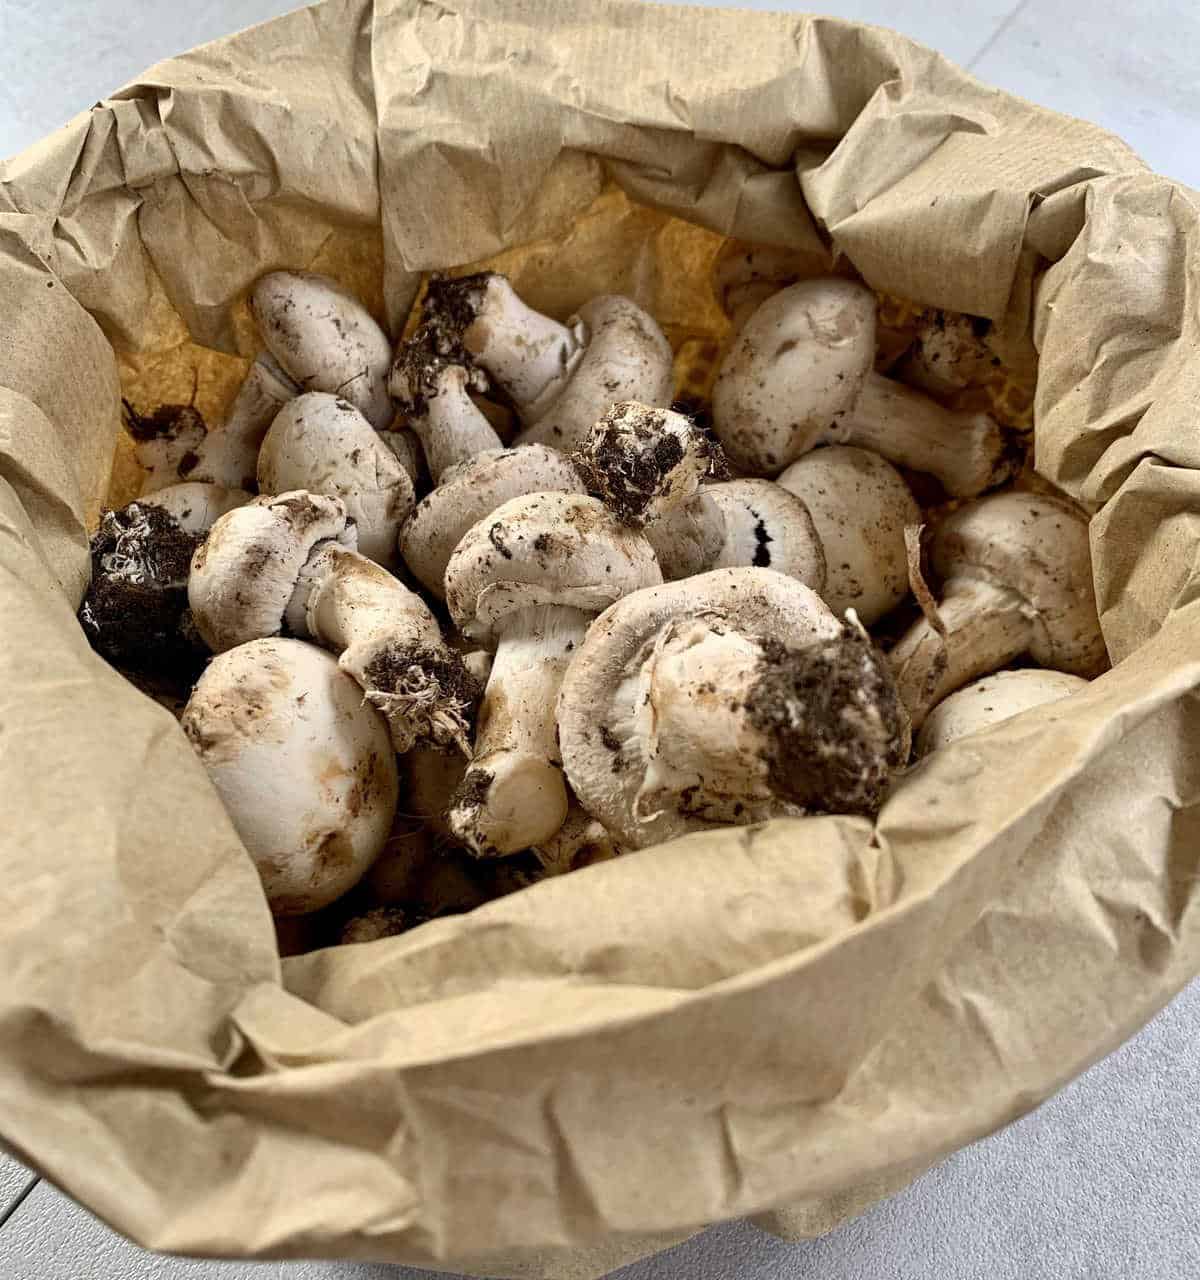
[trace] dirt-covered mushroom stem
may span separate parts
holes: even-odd
[[[435,486],[449,468],[487,450],[502,448],[502,441],[469,393],[487,391],[489,382],[481,367],[449,359],[438,350],[438,328],[427,323],[420,326],[410,339],[399,345],[389,378],[389,390],[412,430],[418,435]]]
[[[449,359],[466,359],[481,366],[510,397],[522,417],[532,412],[538,403],[562,387],[580,360],[586,340],[580,322],[567,326],[525,304],[505,276],[493,271],[455,278],[434,276],[429,282],[422,310],[422,326],[434,348]]]
[[[446,598],[452,617],[468,637],[496,650],[480,713],[475,752],[450,815],[452,829],[479,857],[516,853],[554,834],[567,816],[567,802],[554,721],[555,701],[565,670],[595,614],[631,590],[662,580],[652,549],[643,537],[621,525],[598,500],[578,494],[538,493],[506,502],[467,532],[451,557],[446,569]]]
[[[803,503],[776,484],[755,478],[706,484],[727,474],[721,447],[692,419],[683,414],[633,402],[614,405],[591,429],[574,459],[591,492],[602,499],[624,523],[643,532],[654,549],[665,579],[687,578],[716,568],[749,565],[774,568],[794,576],[819,592],[824,589],[826,562],[811,518]]]
[[[1087,521],[1070,503],[1045,495],[1008,491],[961,506],[936,528],[929,544],[929,564],[943,585],[935,617],[923,617],[907,631],[890,654],[902,698],[917,729],[937,702],[976,677],[993,672],[1026,653],[1042,666],[1091,679],[1108,665],[1094,598]]]
[[[893,773],[908,756],[908,722],[886,662],[860,630],[842,624],[804,584],[770,570],[736,567],[632,594],[597,618],[564,681],[559,700],[560,739],[565,770],[579,800],[622,843],[638,848],[694,830],[812,812],[875,813]]]
[[[134,452],[139,465],[148,472],[141,488],[144,495],[183,481],[252,490],[255,486],[258,452],[276,413],[301,390],[265,351],[253,361],[222,423],[208,431],[200,414],[192,406],[164,405],[150,415],[141,415],[125,400],[126,426],[135,441]]]
[[[438,623],[423,601],[388,572],[354,550],[355,532],[339,499],[302,492],[262,497],[219,520],[193,559],[187,592],[199,632],[216,653],[255,638],[287,633],[314,641],[338,654],[339,666],[359,684],[366,701],[385,716],[396,751],[404,753],[419,741],[468,749],[479,684],[465,669],[460,655],[443,643]]]
[[[577,446],[596,419],[614,402],[631,399],[661,406],[669,403],[673,382],[673,361],[670,346],[654,318],[630,299],[608,294],[588,300],[565,325],[532,309],[520,299],[505,276],[490,272],[456,279],[433,279],[423,304],[422,324],[435,331],[437,349],[443,354],[481,366],[513,402],[525,427],[515,444],[539,443],[568,452]]]
[[[226,511],[250,500],[249,493],[198,483],[174,485],[154,491],[120,509],[104,511],[91,542],[92,577],[79,611],[79,620],[92,646],[110,662],[130,670],[188,681],[196,675],[207,653],[188,616],[187,583],[193,554],[215,520]]]

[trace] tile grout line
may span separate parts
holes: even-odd
[[[1029,5],[1032,0],[1020,0],[1013,9],[1000,23],[975,54],[964,64],[966,70],[971,71],[1009,30],[1016,20]]]
[[[4,1227],[14,1215],[41,1180],[40,1175],[32,1174],[23,1188],[17,1195],[0,1213],[0,1230]]]

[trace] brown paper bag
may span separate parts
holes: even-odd
[[[896,34],[819,18],[566,0],[340,0],[172,59],[0,169],[0,962],[0,1133],[17,1154],[144,1246],[207,1255],[368,1257],[504,1276],[590,1278],[719,1219],[748,1214],[783,1232],[820,1230],[954,1149],[1021,1115],[1137,1029],[1200,967],[1200,573],[1196,195],[1153,175],[1115,138],[994,91]],[[398,938],[279,962],[255,872],[174,720],[91,654],[73,617],[87,575],[86,525],[108,493],[127,498],[133,474],[118,432],[118,389],[185,399],[196,375],[201,408],[218,411],[253,348],[242,295],[267,268],[331,269],[399,327],[425,270],[509,254],[521,288],[561,315],[598,287],[620,287],[656,311],[681,349],[720,336],[706,271],[726,235],[840,255],[880,291],[992,317],[1009,346],[1038,345],[1037,462],[1043,474],[1092,506],[1096,584],[1115,669],[1081,696],[939,753],[918,768],[874,824],[829,816],[691,838],[578,873]]]

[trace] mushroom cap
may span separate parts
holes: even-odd
[[[259,873],[272,911],[278,915],[304,914],[329,904],[356,884],[385,844],[395,813],[398,786],[395,758],[384,719],[363,702],[358,684],[340,671],[334,658],[314,646],[285,638],[259,639],[217,655],[201,677],[180,720]]]
[[[707,486],[703,493],[718,506],[725,521],[725,540],[712,568],[747,566],[773,569],[806,584],[822,596],[826,582],[826,559],[815,525],[805,503],[773,480],[741,479]]]
[[[773,476],[812,447],[852,407],[874,362],[876,297],[867,287],[838,278],[800,281],[769,298],[750,316],[720,363],[712,396],[714,428],[733,464],[743,471]]]
[[[1088,685],[1088,680],[1064,672],[1029,668],[997,672],[979,679],[948,696],[931,711],[921,727],[916,740],[916,755],[924,756],[961,738],[973,735],[1035,707],[1064,699]]]
[[[507,501],[525,494],[556,491],[584,493],[584,483],[570,459],[545,445],[529,445],[516,448],[488,450],[444,471],[439,485],[418,504],[401,529],[399,546],[406,564],[418,581],[438,598],[444,598],[444,574],[451,555],[461,538],[479,521]]]
[[[623,844],[639,848],[691,831],[720,825],[670,809],[644,816],[636,815],[637,796],[645,780],[647,761],[634,736],[622,732],[640,688],[633,675],[662,629],[676,619],[700,617],[719,619],[746,635],[768,636],[792,644],[840,637],[842,626],[813,590],[794,579],[767,568],[723,568],[695,577],[639,591],[617,602],[596,619],[566,673],[558,701],[559,742],[565,771],[579,802]]]
[[[650,544],[639,534],[625,527],[600,501],[584,494],[541,492],[510,499],[473,526],[456,546],[445,571],[446,599],[452,618],[465,634],[483,644],[494,647],[504,618],[513,612],[539,605],[565,606],[597,613],[630,592],[661,582],[661,573]]]
[[[825,552],[827,574],[823,597],[838,616],[852,606],[863,624],[870,627],[905,598],[909,589],[904,527],[921,524],[922,512],[902,476],[887,460],[868,450],[851,446],[835,445],[814,449],[784,470],[777,483],[804,501]]]
[[[278,271],[261,276],[250,292],[249,306],[266,346],[287,374],[307,390],[335,393],[358,408],[374,428],[387,428],[395,413],[386,384],[392,356],[391,341],[360,300],[331,278],[319,274]]]
[[[654,318],[630,299],[616,295],[603,295],[586,302],[577,313],[588,334],[587,345],[567,385],[545,405],[536,405],[525,415],[532,425],[518,437],[517,444],[540,442],[570,453],[580,445],[597,419],[614,403],[634,400],[653,407],[670,404],[673,386],[673,357],[670,345]]]
[[[153,505],[166,510],[186,533],[205,534],[220,516],[251,501],[252,495],[245,490],[220,486],[204,482],[182,482],[154,490],[138,499],[140,505]]]
[[[1088,521],[1074,506],[1053,496],[1020,492],[1003,492],[967,503],[950,514],[935,530],[929,549],[930,566],[943,581],[958,576],[979,577],[1015,592],[1027,602],[1035,614],[1034,638],[1028,651],[1038,664],[1089,678],[1098,674],[1107,666],[1107,655],[1098,619],[1092,575]]]
[[[406,470],[360,412],[344,399],[321,391],[298,396],[283,407],[266,435],[259,455],[258,480],[261,493],[268,494],[304,490],[341,499],[358,528],[359,551],[384,565],[395,564],[398,530],[414,506],[414,487]]]
[[[322,541],[334,539],[353,547],[354,531],[348,524],[344,505],[336,498],[299,491],[272,496],[265,495],[220,517],[193,556],[188,584],[188,598],[199,634],[217,654],[256,639],[278,634],[283,626],[285,614],[312,549]]]

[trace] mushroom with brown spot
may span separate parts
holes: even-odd
[[[423,321],[436,329],[444,352],[480,365],[514,403],[525,427],[516,444],[540,443],[568,452],[577,447],[595,420],[614,402],[631,399],[657,405],[669,404],[673,385],[673,359],[670,346],[654,318],[630,299],[612,294],[592,298],[564,325],[534,310],[520,299],[507,278],[493,271],[465,277],[431,280],[423,306]]]
[[[421,585],[441,599],[444,595],[444,572],[454,548],[471,527],[512,498],[531,493],[555,491],[585,493],[585,484],[572,462],[558,451],[539,444],[517,448],[487,450],[444,471],[440,484],[421,501],[402,527],[399,544],[405,563]]]
[[[579,494],[539,493],[509,500],[468,531],[452,554],[446,570],[446,598],[452,617],[465,634],[496,652],[481,708],[475,753],[450,813],[454,833],[480,857],[515,853],[554,835],[567,815],[567,796],[556,738],[555,699],[565,670],[595,614],[628,593],[662,580],[650,544],[617,521],[599,500]]]
[[[904,478],[886,459],[871,451],[850,446],[833,445],[816,449],[796,461],[779,476],[778,484],[802,501],[814,525],[824,556],[827,576],[820,594],[839,617],[850,607],[865,626],[871,626],[903,600],[909,592],[905,529],[921,523],[921,511]]]
[[[880,806],[891,777],[909,755],[909,725],[886,661],[860,629],[841,624],[812,590],[773,570],[749,568],[726,569],[631,594],[595,621],[563,681],[557,709],[563,766],[580,803],[624,846],[640,848],[693,831],[758,822],[774,817],[833,812],[872,816]]]
[[[346,400],[320,391],[296,397],[279,412],[262,442],[258,463],[258,488],[267,495],[303,490],[341,499],[358,529],[358,545],[361,553],[387,567],[397,563],[397,539],[401,525],[416,503],[412,480],[391,449],[358,410]]]
[[[971,497],[1008,479],[1020,463],[1020,445],[984,413],[954,413],[915,391],[874,372],[876,298],[865,286],[836,277],[802,281],[771,296],[749,315],[721,362],[713,391],[713,426],[732,462],[743,470],[772,476],[821,443],[845,443],[871,449],[899,465],[935,476],[951,496]]]
[[[972,679],[995,671],[1026,653],[1041,666],[1086,678],[1099,674],[1108,663],[1096,610],[1086,518],[1064,500],[1021,492],[1007,492],[980,499],[956,509],[935,529],[929,547],[929,563],[943,585],[935,617],[920,619],[905,633],[890,654],[900,692],[917,729],[936,704]]]
[[[930,711],[916,738],[916,755],[923,757],[960,739],[972,736],[1036,707],[1061,701],[1089,685],[1087,679],[1066,673],[1035,668],[999,671],[975,681],[951,694]]]
[[[825,586],[825,558],[813,521],[802,502],[775,483],[757,478],[705,484],[709,478],[726,474],[721,448],[687,415],[627,401],[613,406],[595,425],[573,458],[590,491],[603,500],[623,522],[642,531],[654,549],[666,580],[685,578],[717,568],[745,565],[770,567],[801,580],[820,593]]]
[[[392,356],[391,341],[360,300],[333,279],[319,274],[276,271],[262,276],[251,289],[249,305],[265,345],[287,374],[304,390],[332,393],[356,406],[374,429],[386,429],[395,413],[386,385]]]
[[[417,741],[467,750],[479,685],[464,667],[461,656],[443,642],[437,621],[421,599],[385,570],[353,550],[355,530],[338,498],[301,492],[259,498],[219,519],[193,561],[187,591],[197,629],[216,653],[256,638],[277,635],[286,626],[291,635],[310,639],[338,654],[338,666],[356,681],[367,703],[384,715],[397,753],[407,752]]]
[[[285,916],[312,912],[339,898],[360,880],[387,839],[397,802],[396,762],[383,718],[363,700],[361,690],[328,653],[297,640],[265,637],[229,650],[213,659],[195,687],[181,722],[258,871],[272,912]]]

